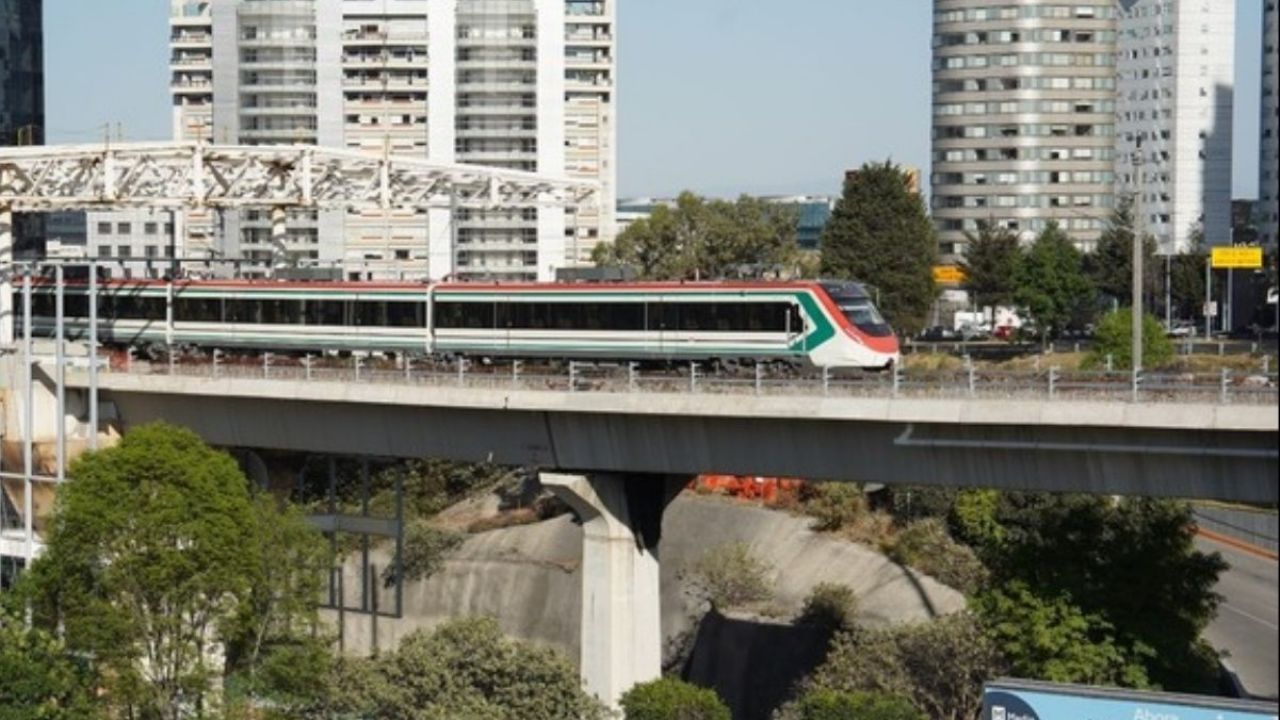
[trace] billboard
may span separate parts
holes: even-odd
[[[1277,705],[1273,703],[1252,702],[1223,698],[1121,690],[1023,681],[1001,681],[986,684],[984,690],[982,720],[1277,720]]]
[[[953,265],[939,265],[933,267],[932,272],[935,283],[942,285],[960,285],[965,279],[965,275],[961,267]]]
[[[1263,252],[1261,247],[1249,247],[1245,246],[1235,247],[1220,246],[1212,248],[1211,264],[1214,269],[1258,269],[1262,267],[1263,261]]]

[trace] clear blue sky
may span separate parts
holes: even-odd
[[[931,1],[927,0],[806,0],[800,13],[795,3],[772,0],[620,0],[619,91],[620,191],[625,195],[669,195],[685,188],[712,195],[748,193],[837,193],[844,168],[884,158],[929,169]],[[51,142],[87,142],[102,138],[102,125],[121,123],[126,139],[168,139],[172,130],[167,64],[167,0],[45,0],[47,115]],[[1238,0],[1237,84],[1235,126],[1235,196],[1256,196],[1261,0]]]

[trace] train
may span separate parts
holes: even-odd
[[[280,352],[364,351],[414,354],[434,357],[501,358],[655,362],[783,363],[821,368],[883,370],[899,361],[898,338],[860,283],[825,281],[766,282],[568,283],[399,283],[178,279],[174,280],[104,280],[97,284],[98,340],[105,344],[186,346]],[[84,340],[89,334],[88,280],[74,280],[63,283],[64,337]],[[32,333],[47,338],[55,333],[56,286],[41,277],[32,286]],[[23,291],[15,291],[16,317],[22,318]]]

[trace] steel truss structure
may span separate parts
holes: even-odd
[[[599,183],[482,166],[436,163],[426,160],[311,146],[228,146],[186,142],[0,148],[0,204],[18,212],[126,208],[134,207],[195,208],[299,207],[357,211],[398,209],[516,207],[544,205],[578,205],[592,201]]]

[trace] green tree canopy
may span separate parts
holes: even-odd
[[[1132,369],[1132,308],[1122,308],[1104,316],[1099,322],[1095,334],[1095,343],[1089,359],[1089,364],[1095,367],[1104,365],[1106,357],[1110,355],[1116,369]],[[1145,314],[1142,323],[1142,351],[1144,368],[1158,368],[1169,365],[1175,358],[1173,346],[1160,322],[1153,315]]]
[[[1086,266],[1088,274],[1098,292],[1104,296],[1120,303],[1129,304],[1132,296],[1133,244],[1135,233],[1134,203],[1131,196],[1121,196],[1097,244],[1095,251],[1086,257]],[[1162,272],[1161,263],[1156,263],[1154,238],[1148,235],[1143,238],[1143,260],[1144,294],[1150,298],[1159,285]]]
[[[1026,309],[1043,339],[1054,337],[1072,325],[1078,324],[1093,310],[1095,293],[1093,286],[1083,271],[1082,256],[1068,237],[1056,224],[1051,222],[1037,238],[1018,264],[1015,274],[1015,299],[1018,305]]]
[[[0,720],[92,720],[103,716],[92,703],[92,679],[83,662],[77,662],[67,653],[63,644],[51,634],[38,628],[28,628],[22,618],[8,611],[0,611]]]
[[[195,434],[162,423],[133,428],[116,447],[80,457],[70,468],[71,481],[61,488],[45,555],[34,564],[23,580],[38,628],[63,628],[68,652],[91,659],[95,683],[120,712],[141,717],[178,718],[219,703],[212,689],[228,673],[244,672],[250,676],[279,648],[291,653],[302,645],[315,617],[315,596],[319,539],[296,514],[280,513],[273,502],[254,502],[244,477],[230,456],[207,447]]]
[[[663,678],[649,682],[638,684],[622,696],[620,703],[627,720],[730,720],[730,710],[713,690],[703,688],[672,678]]]
[[[1013,303],[1015,290],[1014,277],[1020,254],[1019,240],[1016,234],[1004,228],[997,227],[989,221],[979,221],[977,234],[966,232],[967,243],[964,258],[960,264],[965,276],[962,286],[981,306],[1008,306]]]
[[[921,196],[909,190],[909,177],[899,166],[886,162],[866,164],[845,183],[843,193],[822,235],[822,274],[832,278],[857,280],[874,286],[880,293],[880,309],[900,333],[914,334],[923,328],[937,293],[932,274],[938,255],[937,242]]]
[[[923,623],[878,630],[854,628],[838,634],[831,645],[827,658],[808,681],[803,691],[872,692],[909,699],[914,707],[932,720],[971,720],[981,709],[982,684],[1000,675],[1005,669],[1002,658],[984,627],[973,614],[962,612]]]
[[[1139,644],[1135,647],[1123,646],[1116,638],[1116,629],[1099,613],[1086,613],[1072,603],[1066,594],[1045,599],[1037,596],[1020,580],[987,591],[977,597],[971,606],[984,621],[1015,676],[1055,682],[1142,688],[1149,686],[1145,664],[1152,655],[1149,647]]]
[[[925,715],[918,710],[908,701],[902,698],[884,694],[863,692],[848,692],[820,689],[814,689],[804,694],[791,706],[784,709],[781,714],[782,720],[927,720]]]
[[[600,264],[633,268],[641,279],[664,280],[718,279],[761,276],[780,271],[791,272],[799,261],[799,251],[796,239],[799,216],[792,208],[744,195],[735,201],[707,200],[688,191],[677,198],[674,208],[659,204],[649,216],[636,221],[611,244],[600,244],[593,252],[593,260]]]
[[[1205,298],[1205,270],[1207,261],[1203,225],[1197,224],[1190,234],[1191,245],[1187,252],[1175,255],[1171,260],[1170,273],[1170,292],[1172,308],[1171,316],[1175,319],[1203,319],[1203,309]]]
[[[337,665],[327,684],[331,691],[325,707],[316,709],[310,714],[318,718],[342,717],[363,720],[589,720],[602,717],[603,708],[582,691],[576,669],[556,651],[506,638],[492,619],[471,618],[450,621],[431,631],[418,630],[404,638],[397,650],[373,659],[347,660]]]

